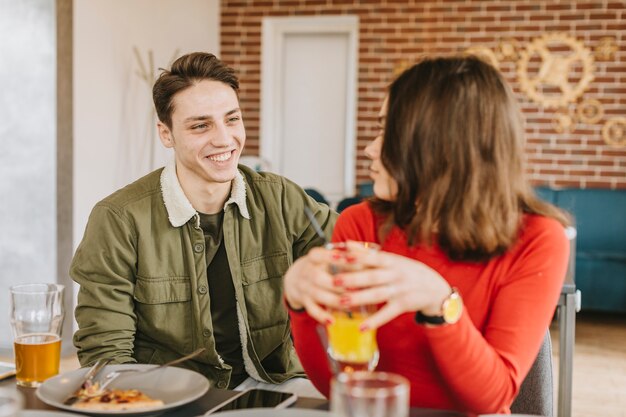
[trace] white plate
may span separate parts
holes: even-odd
[[[209,381],[202,375],[193,371],[176,367],[166,367],[146,374],[136,373],[126,373],[116,379],[109,387],[120,389],[138,389],[153,398],[162,400],[165,405],[146,410],[109,411],[81,410],[63,404],[64,399],[74,391],[80,384],[88,368],[84,368],[61,374],[47,380],[37,389],[36,394],[41,401],[56,408],[92,415],[112,415],[139,416],[156,415],[196,400],[205,394],[209,388]],[[130,369],[136,369],[141,370],[157,366],[155,365],[134,364],[130,365],[108,365],[100,372],[100,377],[113,370]]]
[[[256,409],[234,410],[211,414],[211,416],[230,417],[329,417],[332,415],[327,411],[293,408],[282,409],[266,408],[258,408]]]
[[[18,413],[17,417],[79,417],[84,416],[84,414],[80,414],[61,412],[56,411],[40,410],[23,410]]]

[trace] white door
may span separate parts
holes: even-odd
[[[355,112],[358,18],[350,16],[335,17],[289,18],[269,18],[264,21],[261,123],[261,156],[270,162],[272,170],[285,176],[303,187],[318,189],[332,204],[354,192],[355,150]]]

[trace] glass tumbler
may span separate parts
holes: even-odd
[[[349,373],[342,373],[333,378],[331,385],[331,411],[338,417],[409,417],[409,381],[405,378],[394,373],[358,371]]]
[[[63,297],[63,285],[41,283],[43,284],[26,284],[11,286],[10,291],[10,320],[14,338],[14,347],[17,385],[28,387],[37,387],[45,380],[59,373],[61,342],[61,333],[64,316]]]
[[[373,305],[366,305],[330,310],[335,322],[326,326],[328,338],[328,356],[336,363],[338,371],[349,372],[364,370],[373,370],[378,363],[379,353],[376,338],[376,330],[367,330],[362,332],[359,328],[363,321],[376,311],[377,307]],[[365,269],[364,265],[354,262],[352,256],[355,251],[370,250],[379,250],[379,245],[369,242],[351,242],[347,243],[333,243],[326,245],[326,248],[334,252],[335,259],[329,268],[332,274],[357,271]]]

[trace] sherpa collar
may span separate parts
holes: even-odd
[[[173,158],[164,168],[160,178],[162,195],[170,223],[175,227],[179,227],[185,224],[193,217],[197,215],[197,211],[193,207],[185,195],[177,177],[175,161]],[[232,182],[230,198],[226,202],[224,206],[224,211],[229,204],[233,203],[237,205],[242,216],[247,219],[251,219],[246,204],[246,187],[242,173],[238,170],[236,175]]]

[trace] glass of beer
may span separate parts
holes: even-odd
[[[379,353],[376,338],[376,330],[361,331],[359,327],[366,318],[376,311],[376,306],[372,305],[335,309],[331,311],[335,321],[327,326],[328,344],[328,355],[336,364],[340,372],[349,372],[367,370],[373,370],[378,363]],[[369,242],[350,242],[348,243],[334,243],[326,245],[326,248],[334,252],[335,259],[329,268],[332,274],[347,272],[353,272],[366,268],[353,260],[354,251],[371,250],[379,250],[379,245]]]
[[[26,284],[11,286],[10,291],[10,318],[14,339],[14,351],[15,355],[17,384],[26,387],[37,387],[48,378],[58,374],[60,362],[61,333],[64,316],[63,297],[63,285],[45,284]]]

